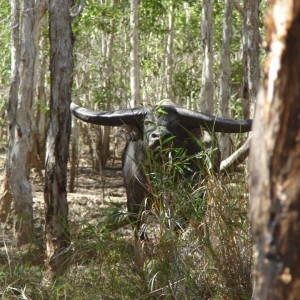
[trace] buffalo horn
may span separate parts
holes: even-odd
[[[71,112],[79,119],[85,122],[100,125],[114,126],[131,125],[139,127],[142,127],[143,121],[148,109],[143,108],[138,108],[119,110],[114,111],[110,112],[105,111],[103,112],[98,112],[78,106],[72,102],[70,106]]]
[[[167,106],[163,108],[167,112],[175,109],[178,115],[179,121],[186,129],[195,128],[200,126],[204,128],[208,131],[214,132],[233,133],[242,133],[251,131],[252,123],[252,119],[246,120],[238,120],[221,118],[217,117],[207,114],[186,109],[176,107],[172,106]]]

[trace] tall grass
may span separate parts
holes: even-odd
[[[33,245],[21,251],[3,246],[0,253],[0,299],[240,299],[251,299],[251,281],[250,274],[252,255],[252,245],[247,218],[248,196],[248,189],[244,173],[221,175],[214,175],[208,166],[206,176],[187,180],[180,178],[184,172],[189,171],[189,160],[182,150],[176,150],[167,160],[151,166],[152,171],[147,173],[151,195],[145,200],[151,203],[145,215],[149,240],[144,244],[145,260],[143,268],[139,268],[134,261],[134,245],[132,231],[125,230],[111,231],[105,229],[105,224],[92,224],[88,222],[76,225],[72,230],[72,251],[70,267],[61,278],[47,285],[43,284],[43,248]]]
[[[189,157],[180,149],[167,149],[158,155],[170,158],[162,164],[160,159],[156,159],[151,164],[152,171],[149,175],[152,199],[152,211],[159,221],[159,233],[154,236],[156,243],[151,257],[148,263],[148,280],[151,284],[152,295],[161,293],[165,296],[176,299],[191,299],[199,297],[199,299],[251,299],[251,280],[252,242],[249,233],[249,226],[247,221],[248,191],[245,174],[238,174],[214,175],[212,171],[214,163],[211,159],[215,154],[210,152],[202,152],[202,176],[178,180],[184,173],[189,171],[191,159],[195,161],[195,157]]]

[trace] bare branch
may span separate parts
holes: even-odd
[[[236,151],[230,156],[226,159],[221,162],[221,164],[220,168],[221,172],[224,172],[229,169],[245,160],[246,157],[248,156],[250,147],[251,135],[249,135],[249,136],[243,145]]]

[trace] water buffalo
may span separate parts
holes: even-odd
[[[237,120],[220,118],[207,114],[177,107],[174,103],[169,100],[164,100],[152,107],[148,107],[118,110],[109,112],[101,111],[97,112],[84,108],[82,108],[72,102],[71,106],[71,110],[74,116],[85,122],[101,125],[118,126],[127,125],[128,141],[125,150],[123,161],[123,169],[125,184],[127,195],[127,206],[128,212],[136,233],[136,235],[141,224],[140,221],[141,206],[148,193],[147,180],[144,165],[147,153],[154,151],[161,145],[163,140],[169,141],[168,147],[183,148],[187,156],[194,157],[186,171],[184,176],[191,176],[195,173],[200,171],[203,159],[196,154],[202,152],[205,148],[212,147],[214,132],[235,133],[241,133],[251,131],[252,120]],[[220,158],[219,151],[215,151],[214,169],[218,171],[220,164]],[[141,240],[145,236],[141,234]]]

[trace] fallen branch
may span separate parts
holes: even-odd
[[[221,164],[220,168],[221,172],[225,172],[229,169],[231,169],[245,160],[249,153],[251,139],[251,135],[249,135],[249,136],[243,145],[230,156],[221,162]]]

